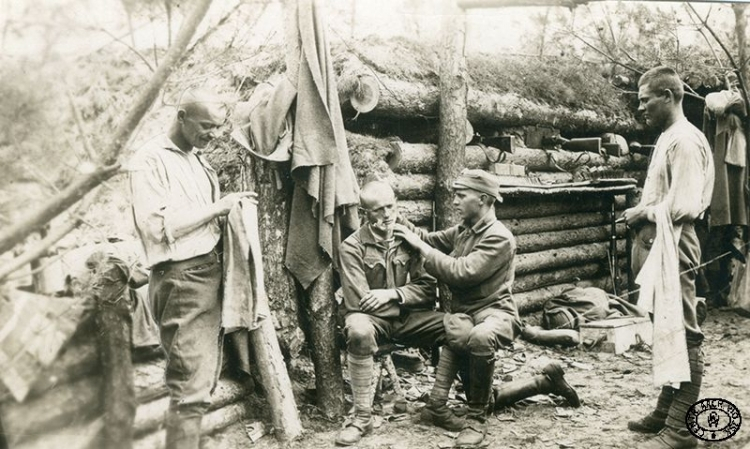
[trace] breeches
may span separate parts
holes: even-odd
[[[429,347],[442,344],[444,340],[445,332],[443,324],[444,313],[435,311],[424,310],[426,311],[408,311],[395,318],[382,318],[367,314],[356,312],[348,314],[345,318],[345,334],[348,352],[360,356],[375,355],[379,344],[389,341],[411,347]]]
[[[216,383],[220,366],[221,318],[220,292],[222,271],[219,253],[214,252],[179,262],[168,262],[154,266],[150,275],[149,294],[155,318],[159,326],[161,342],[167,356],[166,382],[171,398],[170,409],[191,408],[200,413],[205,412],[210,401],[210,395]]]
[[[683,306],[683,321],[685,326],[687,343],[688,347],[699,345],[703,339],[703,335],[698,324],[696,308],[697,301],[696,296],[696,286],[695,282],[697,275],[695,269],[700,263],[701,254],[700,245],[693,224],[683,225],[678,247],[681,294]],[[632,266],[633,276],[637,277],[650,251],[655,228],[653,224],[645,226],[639,230],[633,242],[632,257]]]
[[[466,346],[468,353],[474,356],[485,356],[494,355],[497,349],[512,342],[515,338],[518,332],[518,327],[515,317],[505,311],[492,307],[488,307],[471,315],[474,322],[473,328],[469,331],[468,340]]]

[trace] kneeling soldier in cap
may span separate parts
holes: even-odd
[[[457,447],[475,447],[483,442],[487,430],[486,417],[490,408],[496,349],[514,340],[520,331],[520,319],[511,291],[514,278],[516,243],[512,234],[496,217],[494,203],[501,200],[498,183],[492,175],[481,170],[464,170],[452,185],[454,192],[453,204],[461,217],[463,223],[445,230],[428,233],[404,221],[395,226],[395,235],[407,242],[424,256],[426,271],[448,286],[452,294],[452,314],[446,315],[445,322],[447,344],[442,349],[429,402],[422,413],[422,418],[450,430],[461,430],[456,441]],[[495,400],[504,406],[534,394],[552,392],[565,396],[572,405],[578,405],[578,397],[562,377],[562,370],[556,363],[544,368],[544,376],[498,390]],[[449,391],[461,365],[468,360],[468,382],[464,378],[464,388],[467,393],[469,409],[465,420],[457,418],[446,405]]]

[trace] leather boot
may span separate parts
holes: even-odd
[[[648,433],[655,434],[661,431],[665,426],[665,422],[671,405],[675,390],[671,387],[665,386],[662,389],[658,398],[656,408],[651,413],[640,419],[635,421],[629,421],[627,426],[630,430],[641,433]]]
[[[373,429],[372,410],[370,391],[372,382],[374,361],[372,355],[364,356],[356,355],[349,353],[347,357],[354,407],[354,414],[344,422],[343,427],[335,439],[335,444],[342,446],[347,446],[354,445],[360,441],[362,437],[370,433]]]
[[[434,385],[427,405],[422,410],[420,414],[420,419],[423,423],[430,424],[444,428],[450,431],[459,431],[465,427],[465,420],[456,416],[450,408],[446,406],[449,391],[456,376],[459,366],[460,356],[454,352],[449,347],[445,346],[441,351],[440,357],[437,366]]]
[[[487,432],[487,419],[488,407],[492,393],[492,386],[496,356],[492,355],[480,356],[471,355],[469,359],[469,368],[470,388],[468,392],[468,409],[466,426],[458,436],[455,442],[455,447],[464,448],[473,448],[482,444]]]
[[[199,449],[200,445],[201,429],[202,414],[183,412],[176,410],[169,410],[166,422],[166,449]]]
[[[564,380],[564,372],[561,366],[557,362],[552,362],[543,368],[542,374],[535,376],[530,379],[514,381],[494,390],[494,411],[512,405],[521,400],[539,394],[555,394],[564,397],[570,406],[575,407],[580,407],[580,401],[576,391]]]

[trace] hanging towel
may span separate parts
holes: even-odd
[[[222,328],[228,333],[241,329],[252,330],[259,326],[261,320],[269,316],[267,299],[264,288],[262,258],[258,231],[257,206],[248,200],[240,200],[232,209],[228,215],[224,235],[224,251],[223,258],[224,268],[223,281]]]
[[[653,379],[655,386],[673,385],[690,381],[690,375],[685,328],[683,322],[683,310],[679,272],[678,244],[682,229],[682,225],[673,225],[666,201],[654,206],[654,214],[656,221],[656,235],[648,256],[635,282],[641,286],[638,306],[653,314],[653,349],[652,353]]]

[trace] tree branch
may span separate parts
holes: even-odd
[[[144,55],[141,53],[130,44],[127,43],[104,28],[100,27],[99,30],[105,33],[111,37],[115,41],[123,45],[133,52],[141,61],[145,63],[148,68],[151,72],[154,72],[154,68]],[[131,37],[132,35],[132,22],[131,25]]]
[[[140,122],[157,97],[164,83],[174,69],[210,5],[212,0],[199,0],[193,10],[186,19],[177,36],[175,42],[154,74],[135,100],[133,105],[115,132],[113,137],[102,156],[104,166],[92,173],[81,177],[39,208],[23,216],[16,225],[0,233],[0,254],[6,252],[29,235],[80,200],[92,189],[113,176],[119,171],[118,158]]]
[[[96,155],[90,143],[83,127],[83,121],[79,110],[76,105],[72,94],[70,89],[66,89],[66,94],[70,105],[73,118],[82,141],[83,146],[86,153],[90,161],[96,161]]]
[[[49,248],[64,237],[81,223],[80,217],[68,221],[58,228],[51,232],[43,239],[38,242],[32,247],[21,255],[13,259],[6,264],[0,267],[0,281],[2,281],[14,272],[35,260],[44,256]]]

